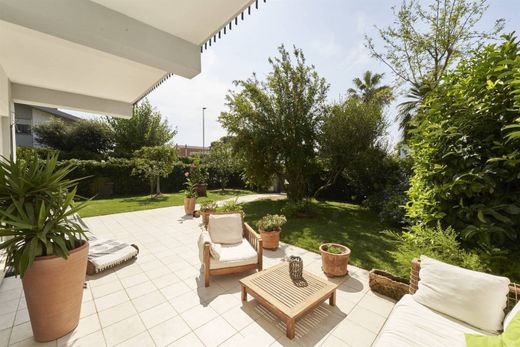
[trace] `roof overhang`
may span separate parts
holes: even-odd
[[[255,1],[249,0],[196,0],[192,1],[176,0],[169,1],[159,0],[0,0],[0,64],[13,86],[13,98],[17,102],[53,107],[58,107],[127,117],[131,116],[132,106],[167,77],[173,74],[188,78],[196,76],[201,70],[200,54],[202,45]]]

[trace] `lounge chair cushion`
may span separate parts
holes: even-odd
[[[504,330],[506,330],[513,319],[517,313],[520,313],[520,300],[507,315],[504,320]]]
[[[421,256],[421,269],[419,275],[420,279],[417,291],[414,295],[414,299],[419,303],[432,309],[467,323],[477,328],[491,332],[496,332],[502,329],[502,323],[504,319],[504,310],[507,304],[507,297],[510,282],[508,278],[491,275],[465,269],[438,261],[425,256]]]
[[[433,310],[417,302],[412,295],[405,295],[395,306],[392,311],[376,341],[374,346],[385,347],[459,347],[466,346],[465,338],[465,334],[489,335],[489,334],[465,323]]]
[[[243,235],[242,218],[240,214],[236,213],[237,214],[211,214],[209,217],[208,231],[210,235],[211,239],[213,243],[228,244],[236,244],[241,242]]]

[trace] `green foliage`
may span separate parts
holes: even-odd
[[[417,225],[410,227],[406,232],[386,232],[394,241],[396,245],[396,250],[390,252],[396,263],[396,268],[399,276],[409,276],[411,261],[415,258],[425,255],[447,263],[478,271],[483,271],[487,270],[481,261],[477,253],[470,251],[464,250],[461,246],[457,238],[457,234],[453,228],[449,227],[445,229],[439,224],[435,227],[428,227]]]
[[[263,217],[257,222],[257,226],[260,230],[268,232],[273,231],[279,231],[280,229],[287,221],[286,217],[283,215],[273,214],[275,215],[268,214]]]
[[[340,248],[336,246],[331,246],[326,249],[327,251],[328,252],[334,254],[338,254],[338,255],[343,253],[343,249]]]
[[[177,156],[175,147],[170,146],[157,146],[153,147],[142,147],[141,149],[134,152],[134,160],[135,166],[131,173],[134,175],[140,175],[150,180],[151,194],[153,194],[154,183],[155,183],[156,195],[161,194],[160,185],[160,177],[167,177],[172,172],[175,165]]]
[[[312,205],[310,199],[306,199],[296,202],[292,201],[288,201],[281,210],[284,214],[290,217],[308,217],[312,216]]]
[[[112,151],[114,145],[112,129],[105,122],[97,120],[82,120],[72,123],[66,123],[59,119],[54,118],[49,121],[39,124],[34,127],[34,131],[37,137],[38,142],[47,147],[61,152],[60,157],[74,157],[78,159],[99,159],[104,157]]]
[[[410,147],[414,162],[407,211],[408,217],[418,223],[435,224],[439,221],[461,232],[465,238],[484,246],[501,246],[511,249],[519,249],[520,220],[520,149],[517,142],[507,137],[520,112],[518,97],[520,93],[520,48],[515,36],[507,35],[501,45],[490,45],[475,52],[473,56],[462,61],[453,72],[447,74],[442,84],[432,91],[414,122],[415,129],[411,132]]]
[[[313,66],[307,65],[302,51],[295,48],[293,52],[294,60],[282,45],[279,49],[279,57],[268,59],[273,69],[267,76],[265,81],[259,81],[255,75],[245,81],[235,81],[235,85],[241,89],[228,94],[227,99],[229,111],[221,114],[219,119],[222,125],[233,138],[234,149],[240,159],[244,163],[245,175],[248,181],[258,186],[264,186],[270,183],[273,176],[283,177],[288,181],[287,193],[290,200],[299,201],[308,195],[309,178],[317,168],[315,160],[318,128],[325,113],[325,101],[328,85],[325,80],[318,75]]]
[[[234,200],[228,201],[226,202],[222,205],[217,207],[217,211],[220,212],[243,212],[243,209],[242,204],[238,203],[238,200],[236,199]]]
[[[215,201],[211,200],[207,200],[206,202],[202,203],[200,207],[200,211],[203,212],[216,211],[218,206],[218,205]]]
[[[205,166],[201,165],[201,159],[199,158],[195,158],[193,162],[189,167],[189,177],[194,184],[206,184],[209,178],[207,169]]]
[[[190,179],[189,175],[187,175],[186,178],[186,180],[184,184],[185,186],[184,194],[186,198],[197,198],[197,185],[194,181]]]
[[[353,81],[356,88],[349,88],[347,92],[352,97],[362,101],[364,103],[374,103],[382,106],[387,105],[393,100],[393,92],[392,87],[385,85],[380,85],[384,74],[374,73],[368,70],[364,74],[362,78],[355,78]]]
[[[34,154],[31,158],[15,161],[5,159],[0,162],[0,237],[6,239],[0,243],[0,250],[5,250],[7,257],[7,265],[13,267],[17,275],[22,276],[33,263],[36,257],[52,255],[67,258],[70,250],[79,246],[81,241],[87,239],[80,225],[70,217],[83,207],[83,203],[75,203],[77,181],[65,178],[75,168],[71,164],[59,167],[56,155],[49,157],[44,162]]]
[[[234,155],[232,146],[230,142],[216,141],[211,144],[211,149],[206,159],[206,164],[213,168],[215,180],[220,186],[223,191],[229,182],[229,178],[236,172],[240,170],[238,160]]]
[[[137,150],[143,147],[148,147],[161,146],[165,145],[171,141],[176,133],[176,130],[172,130],[168,124],[167,120],[162,118],[161,113],[153,108],[147,98],[135,107],[132,117],[129,119],[106,117],[108,123],[112,128],[114,132],[115,148],[115,155],[125,157],[129,157]]]
[[[378,156],[385,157],[386,153],[380,141],[386,127],[382,111],[382,105],[376,102],[363,102],[360,98],[350,97],[344,103],[333,105],[327,117],[324,118],[319,139],[320,147],[320,156],[327,173],[326,183],[316,190],[314,196],[318,197],[321,192],[335,183],[340,175],[352,178],[357,177],[362,178],[367,177],[367,168],[379,162]],[[373,174],[369,170],[368,175]]]

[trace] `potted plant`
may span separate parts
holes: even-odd
[[[193,213],[195,209],[196,200],[197,196],[196,187],[192,180],[190,178],[190,173],[186,171],[185,175],[186,179],[185,186],[186,188],[184,192],[185,193],[184,202],[184,208],[186,215],[193,215]]]
[[[88,241],[83,229],[72,217],[85,203],[75,203],[77,181],[65,178],[75,167],[71,164],[58,166],[57,155],[53,155],[42,161],[35,155],[24,160],[0,160],[0,238],[4,239],[0,244],[0,250],[4,250],[6,255],[6,266],[11,266],[17,276],[21,277],[26,301],[35,340],[41,342],[54,340],[65,335],[74,329],[79,321],[88,256]]]
[[[209,215],[217,210],[217,203],[213,201],[209,200],[202,204],[201,203],[200,212],[202,217],[203,225],[205,226],[208,224],[209,220]]]
[[[202,168],[200,164],[196,163],[191,165],[190,170],[190,176],[192,181],[193,181],[197,194],[197,196],[207,196],[207,184],[208,176],[206,171]]]
[[[349,273],[347,268],[349,257],[351,252],[349,248],[343,245],[334,243],[326,243],[321,245],[319,249],[322,257],[322,269],[325,274],[329,277],[339,277],[344,276]]]
[[[281,226],[285,224],[287,220],[284,215],[272,215],[268,214],[260,219],[257,223],[257,226],[263,242],[263,249],[276,250],[279,246],[279,241],[281,229]]]

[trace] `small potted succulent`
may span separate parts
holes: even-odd
[[[322,269],[325,274],[329,277],[339,277],[344,276],[348,274],[348,269],[347,269],[349,258],[351,251],[349,248],[343,245],[334,243],[325,243],[320,246],[320,251],[322,258]]]
[[[74,215],[83,207],[84,203],[75,202],[77,180],[66,178],[75,167],[71,164],[58,166],[57,155],[49,156],[46,160],[42,160],[36,155],[15,161],[4,158],[0,161],[0,250],[4,250],[6,255],[6,266],[11,266],[17,276],[21,277],[34,338],[39,342],[51,341],[63,336],[75,329],[79,321],[87,265],[89,244],[82,226],[74,219]]]
[[[203,225],[205,226],[208,224],[209,220],[209,215],[212,213],[216,212],[217,208],[218,207],[216,202],[209,200],[202,204],[201,203],[200,212],[200,213],[202,217]]]
[[[190,178],[190,173],[186,171],[185,175],[186,179],[185,185],[186,189],[184,191],[185,196],[184,199],[184,206],[185,214],[188,215],[193,215],[193,213],[195,209],[196,200],[197,196],[196,187],[192,180]]]
[[[260,219],[257,223],[257,226],[259,230],[263,244],[263,249],[275,250],[279,247],[279,243],[281,228],[287,221],[285,215],[272,215],[268,214]]]

